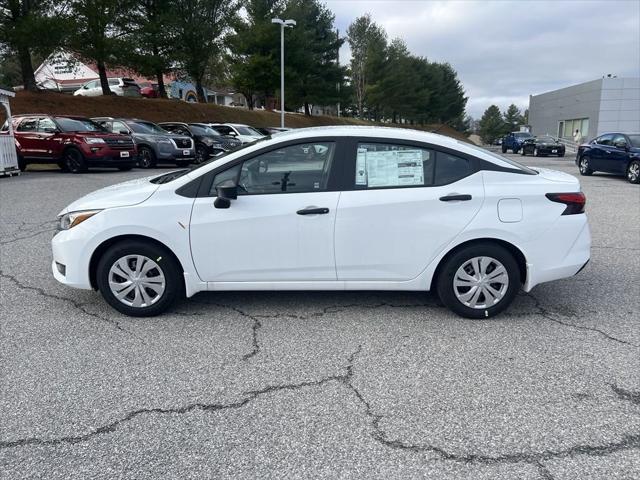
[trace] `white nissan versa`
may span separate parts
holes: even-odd
[[[440,135],[402,129],[366,127],[324,127],[290,131],[259,141],[195,167],[128,182],[98,190],[69,205],[60,215],[60,230],[53,239],[53,274],[58,281],[75,288],[98,289],[111,306],[127,315],[148,316],[164,312],[179,295],[191,296],[200,291],[251,290],[435,290],[444,304],[459,315],[472,318],[490,317],[507,308],[521,288],[528,292],[537,284],[576,275],[590,258],[590,233],[584,209],[585,197],[576,178],[562,172],[524,166],[474,146]]]

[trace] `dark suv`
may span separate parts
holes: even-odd
[[[152,122],[136,119],[101,117],[91,119],[109,131],[115,133],[130,134],[137,146],[139,161],[137,165],[141,168],[151,168],[160,163],[171,163],[181,167],[189,164],[195,157],[194,140],[188,136],[173,134]]]
[[[122,170],[129,170],[135,166],[137,161],[137,152],[133,139],[127,135],[109,133],[96,123],[86,118],[70,116],[55,116],[39,114],[13,116],[12,118],[19,168],[24,171],[29,163],[56,163],[65,171],[76,173],[85,171],[90,167],[113,167]]]
[[[506,135],[502,140],[501,147],[502,153],[506,153],[508,150],[512,150],[515,155],[521,149],[523,144],[527,139],[534,138],[532,134],[528,132],[519,132],[512,132]]]
[[[209,157],[218,155],[235,149],[242,145],[241,141],[231,136],[221,135],[206,124],[198,123],[164,122],[159,124],[163,128],[175,134],[191,136],[195,143],[195,163],[198,164],[206,161]]]

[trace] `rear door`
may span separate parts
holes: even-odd
[[[29,117],[22,120],[18,125],[14,133],[16,139],[20,147],[20,152],[23,157],[37,157],[36,153],[39,148],[39,138],[37,130],[38,121],[38,117]]]
[[[381,143],[363,140],[352,146],[350,162],[346,162],[345,178],[350,179],[340,197],[335,229],[336,264],[338,280],[351,281],[406,281],[417,277],[426,267],[465,227],[477,213],[484,199],[482,175],[475,171],[474,161],[451,152],[425,146],[390,142]]]
[[[609,153],[605,158],[605,164],[607,171],[614,173],[625,174],[630,155],[628,151],[629,144],[624,134],[614,134],[612,141],[612,145]]]

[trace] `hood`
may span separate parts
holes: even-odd
[[[572,175],[563,172],[550,169],[528,166],[533,170],[537,171],[544,179],[554,182],[563,183],[573,184],[579,187],[579,182],[577,178]]]
[[[147,200],[159,187],[158,183],[157,185],[149,181],[159,175],[132,180],[100,189],[88,194],[73,202],[60,212],[60,215],[70,212],[83,210],[102,209],[127,206],[138,204]]]

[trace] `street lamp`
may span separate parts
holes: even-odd
[[[283,20],[279,18],[274,18],[270,21],[275,24],[280,24],[281,30],[281,87],[280,91],[281,103],[281,128],[284,128],[285,123],[284,122],[284,70],[284,27],[291,28],[296,25],[296,21],[291,19]]]

